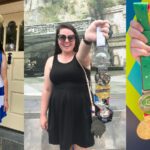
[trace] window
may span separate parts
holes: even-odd
[[[19,51],[24,51],[24,21],[22,21],[22,25],[21,23],[19,30],[20,31],[19,38]]]
[[[17,27],[15,22],[14,21],[10,21],[8,24],[7,28],[6,31],[7,29],[6,34],[6,51],[15,51],[16,47],[16,37],[17,33],[16,29]]]

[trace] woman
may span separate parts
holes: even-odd
[[[0,123],[2,120],[2,118],[6,116],[6,113],[8,109],[8,88],[7,73],[7,63],[5,53],[2,46],[1,41],[0,44]]]
[[[47,130],[49,135],[49,143],[54,144],[59,144],[61,150],[68,150],[74,144],[74,150],[85,150],[94,144],[94,140],[93,135],[91,132],[91,112],[90,108],[91,106],[85,76],[82,68],[80,64],[84,67],[88,77],[90,76],[90,64],[91,64],[89,55],[92,42],[96,42],[96,27],[100,27],[103,34],[108,39],[109,26],[109,22],[106,20],[96,20],[90,24],[86,31],[84,36],[79,46],[79,38],[77,33],[74,27],[68,24],[61,24],[57,29],[56,33],[55,50],[55,54],[47,60],[45,67],[44,78],[44,85],[42,93],[41,111],[41,115],[40,119],[42,128]],[[48,118],[47,120],[47,112],[49,109]]]
[[[132,20],[130,24],[129,34],[131,38],[131,42],[130,46],[131,52],[133,56],[135,59],[139,60],[139,57],[142,56],[150,56],[150,45],[149,47],[146,43],[148,42],[146,37],[142,34],[143,30],[143,26],[142,28],[141,24],[134,20]]]

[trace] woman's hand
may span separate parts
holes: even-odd
[[[8,100],[7,98],[6,100],[4,96],[4,111],[7,112],[9,107]]]
[[[110,25],[108,20],[96,20],[92,22],[87,29],[85,33],[85,39],[88,41],[95,42],[96,40],[96,28],[99,27],[100,27],[101,31],[107,40],[108,37],[109,39],[109,31]]]
[[[142,56],[150,56],[150,46],[146,45],[146,44],[148,41],[146,37],[142,34],[143,30],[143,26],[142,28],[141,24],[134,20],[133,19],[130,23],[129,36],[130,34],[131,39],[130,48],[132,56],[136,59],[139,60],[139,57]]]
[[[45,130],[49,129],[48,128],[48,123],[47,116],[45,115],[41,115],[40,118],[41,128]]]

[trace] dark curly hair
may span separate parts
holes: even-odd
[[[75,52],[79,51],[78,50],[80,41],[79,38],[78,34],[76,30],[71,24],[67,23],[63,23],[59,25],[56,30],[55,46],[55,50],[54,55],[60,54],[62,51],[59,46],[58,41],[58,35],[61,29],[66,28],[72,31],[75,35],[75,46],[73,50]]]

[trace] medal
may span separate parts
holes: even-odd
[[[150,138],[150,116],[146,116],[145,118],[144,116],[144,120],[140,122],[137,128],[137,133],[138,137],[142,138],[140,139],[149,140]]]
[[[95,76],[95,84],[96,82],[95,88],[94,103],[96,107],[96,116],[103,122],[108,122],[112,120],[113,112],[109,107],[110,89],[110,80],[111,78],[108,72],[108,68],[110,64],[110,58],[107,47],[105,38],[99,27],[98,26],[96,31],[97,33],[97,37],[96,46],[97,46],[93,54],[94,55],[94,59],[95,65],[97,68],[97,70]]]
[[[148,93],[140,97],[139,101],[139,105],[142,111],[147,114],[150,114],[150,93]]]
[[[99,85],[106,86],[108,83],[109,85],[110,79],[110,75],[106,72],[102,71],[98,73],[96,73],[95,78],[96,83]]]
[[[146,116],[145,116],[143,121],[141,121],[137,127],[137,135],[142,139],[146,140],[150,139],[150,115]],[[142,95],[139,100],[139,105],[142,111],[147,114],[150,114],[150,93],[145,93],[147,94]]]
[[[145,116],[143,121],[141,121],[137,127],[137,134],[139,137],[140,138],[144,140],[150,140],[150,70],[149,66],[150,60],[150,56],[141,56],[141,65],[142,83],[142,88],[144,91],[148,91],[148,93],[142,93],[144,94],[140,97],[139,102],[140,109],[146,114],[148,115],[146,116]],[[148,3],[140,3],[136,2],[138,3],[134,3],[134,8],[138,23],[139,21],[141,25],[142,25],[144,29],[143,34],[147,37],[148,41],[148,43],[146,44],[150,45],[150,23],[150,4]]]

